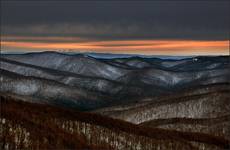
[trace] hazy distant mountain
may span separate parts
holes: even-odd
[[[82,53],[72,52],[64,51],[60,51],[60,53],[61,53],[69,55],[77,55],[79,54],[93,57],[99,59],[106,59],[121,58],[125,58],[136,57],[136,56],[144,58],[151,58],[155,57],[153,58],[168,59],[181,59],[194,57],[196,56],[173,56],[167,55],[169,56],[165,55],[148,55],[132,54],[121,54],[105,53],[100,53],[88,52]],[[18,51],[10,51],[12,52],[6,51],[1,51],[2,54],[25,54],[29,52],[24,51],[20,51],[16,50]],[[45,51],[42,53],[48,53],[53,51]],[[32,52],[35,53],[41,53],[39,52]]]

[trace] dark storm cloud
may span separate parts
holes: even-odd
[[[2,35],[23,36],[66,36],[81,37],[87,39],[105,40],[128,39],[183,39],[206,40],[227,40],[229,31],[229,17],[230,1],[217,1],[211,0],[213,1],[160,1],[133,2],[129,1],[121,2],[107,2],[103,1],[99,2],[83,2],[65,1],[29,2],[31,1],[18,2],[14,1],[2,2],[1,17]]]

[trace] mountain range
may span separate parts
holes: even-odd
[[[4,116],[0,118],[9,121],[8,127],[15,123],[21,128],[25,128],[29,133],[33,133],[28,124],[35,123],[42,128],[41,136],[48,129],[41,123],[36,121],[37,117],[39,121],[46,120],[42,115],[43,107],[49,109],[45,111],[55,114],[60,111],[59,115],[49,116],[51,126],[52,130],[58,131],[68,137],[73,137],[81,141],[83,148],[113,149],[147,149],[150,147],[153,149],[177,149],[176,146],[181,149],[219,149],[228,147],[230,142],[230,98],[229,94],[230,90],[230,57],[226,56],[166,57],[153,56],[125,55],[91,54],[84,53],[84,54],[49,52],[39,52],[35,53],[15,54],[1,54],[0,65],[0,94],[6,104],[4,104]],[[97,132],[101,137],[100,141],[90,138],[91,132],[84,132],[83,136],[79,129],[74,129],[77,133],[73,135],[72,128],[73,120],[90,123],[90,128],[84,128],[91,130],[98,128]],[[19,112],[25,104],[25,109],[32,114],[25,114],[28,118],[13,118],[14,115],[24,116]],[[66,143],[61,135],[58,135],[60,141],[64,142],[61,146],[73,148],[75,144],[70,140]],[[43,140],[38,140],[35,135],[35,139],[30,139],[33,144],[37,140],[42,145],[46,145]],[[67,122],[69,130],[62,130],[63,122]],[[136,146],[132,146],[128,143],[122,143],[121,139],[125,139]],[[103,120],[101,121],[90,120],[95,117]],[[61,112],[65,113],[64,120],[60,116]],[[2,135],[2,139],[13,142]],[[25,119],[26,123],[22,124],[20,119]],[[35,120],[28,119],[34,114]],[[46,148],[52,148],[52,144],[48,144]],[[106,141],[107,136],[114,138]],[[35,148],[34,145],[30,145],[29,148]],[[114,127],[109,126],[110,123],[114,124]],[[67,118],[70,113],[73,117]],[[20,146],[17,142],[14,146]],[[29,107],[35,109],[30,111]],[[62,120],[60,124],[57,120]],[[173,138],[173,134],[178,135]],[[86,120],[80,120],[85,117]],[[107,132],[103,135],[101,132]],[[46,134],[43,136],[52,136]],[[79,121],[78,115],[81,116]],[[156,139],[161,141],[156,142]]]

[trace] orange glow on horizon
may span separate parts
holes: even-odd
[[[118,53],[131,53],[136,54],[157,55],[229,55],[229,41],[206,41],[184,40],[133,40],[111,41],[79,41],[61,42],[63,41],[57,42],[35,42],[25,41],[27,42],[19,41],[7,41],[2,40],[1,43],[1,47],[4,51],[4,49],[18,49],[32,51],[41,50],[63,50],[70,51],[68,50],[79,52],[95,52]]]

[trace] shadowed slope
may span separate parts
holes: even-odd
[[[168,118],[179,118],[183,117],[192,118],[200,118],[215,117],[225,115],[230,112],[230,103],[229,99],[230,99],[229,93],[230,91],[229,84],[222,84],[218,85],[214,85],[213,88],[211,85],[205,86],[202,88],[198,88],[198,90],[192,90],[183,92],[173,95],[174,94],[160,97],[156,97],[155,100],[149,100],[144,103],[140,103],[128,105],[124,105],[101,109],[96,111],[95,112],[112,117],[117,118],[139,124],[140,123],[150,120]]]
[[[190,131],[195,132],[206,133],[214,135],[222,136],[228,139],[230,139],[230,115],[226,115],[224,116],[213,118],[202,118],[198,119],[194,118],[177,118],[161,119],[157,119],[141,123],[140,125],[142,126],[155,127],[167,129],[172,129],[180,131]]]

